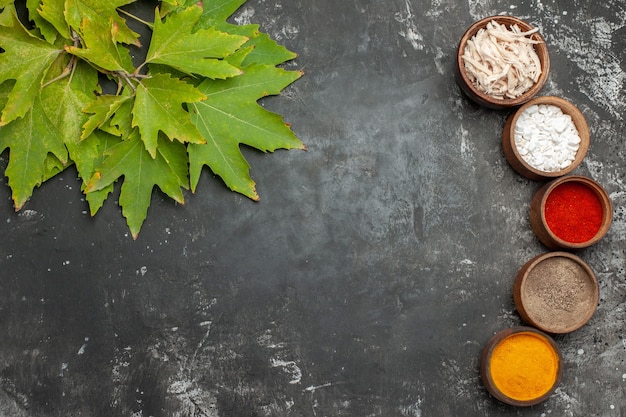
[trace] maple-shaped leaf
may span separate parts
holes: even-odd
[[[108,196],[114,190],[114,184],[112,183],[97,190],[91,190],[86,193],[87,183],[95,172],[97,167],[101,165],[105,158],[106,153],[114,146],[121,142],[120,138],[97,129],[87,138],[69,146],[70,154],[75,161],[78,169],[83,180],[83,190],[90,209],[90,213],[93,217],[103,205]]]
[[[19,21],[15,14],[11,12],[11,26],[0,26],[0,46],[4,51],[0,56],[0,83],[12,79],[16,80],[13,90],[9,95],[0,118],[0,126],[5,125],[25,115],[32,106],[41,87],[42,80],[45,76],[50,66],[62,51],[47,42],[31,35]]]
[[[87,193],[99,190],[111,185],[121,177],[124,177],[120,192],[119,203],[132,235],[135,239],[146,217],[154,187],[158,186],[163,192],[180,204],[184,204],[184,197],[181,188],[186,188],[186,183],[181,179],[186,178],[187,166],[187,156],[185,146],[177,142],[172,142],[160,137],[156,155],[154,159],[147,151],[137,133],[127,140],[119,143],[108,150],[104,162],[97,168],[86,189]]]
[[[7,7],[3,9],[0,9],[0,26],[11,26],[13,21],[12,16],[14,8],[13,6],[11,7]]]
[[[229,23],[228,18],[247,0],[209,0],[203,2],[203,13],[196,25],[196,29],[215,27],[218,30],[231,34],[250,38],[242,47],[252,47],[253,49],[247,56],[246,60],[242,63],[242,67],[254,63],[273,65],[277,65],[296,58],[297,55],[275,41],[266,33],[260,32],[258,24],[236,25]]]
[[[295,59],[298,55],[275,42],[268,34],[260,32],[256,32],[245,45],[246,47],[250,46],[254,48],[252,52],[247,57],[242,64],[244,67],[253,63],[271,65],[278,65],[290,60]]]
[[[205,0],[203,3],[203,14],[206,16],[211,16],[216,21],[220,21],[224,22],[238,9],[248,0]]]
[[[262,97],[279,94],[281,90],[300,77],[300,72],[288,71],[269,65],[255,65],[247,66],[244,75],[223,81],[206,80],[197,88],[207,96],[206,100],[190,105],[191,118],[207,141],[205,145],[189,145],[190,177],[192,191],[196,188],[203,166],[207,165],[215,174],[220,176],[229,188],[254,200],[258,200],[254,182],[249,176],[249,166],[242,154],[239,145],[244,144],[265,152],[280,149],[305,148],[281,117],[264,109],[256,102]]]
[[[146,59],[146,63],[164,64],[189,75],[195,74],[214,79],[224,79],[241,74],[241,70],[222,59],[232,53],[248,40],[246,37],[228,34],[218,31],[213,28],[197,30],[194,31],[194,27],[203,10],[198,6],[194,5],[177,13],[169,15],[163,23],[157,7],[155,14],[155,21],[150,46]]]
[[[135,92],[130,88],[122,88],[118,95],[99,95],[84,107],[83,112],[90,114],[88,121],[83,126],[83,132],[80,139],[84,139],[98,129],[123,139],[128,138],[133,130],[132,121],[132,111],[134,104]]]
[[[96,166],[100,165],[103,159],[103,153],[121,140],[98,130],[82,138],[83,127],[88,121],[89,116],[81,110],[94,101],[94,91],[99,91],[97,71],[87,63],[79,61],[73,71],[71,77],[65,77],[47,85],[42,92],[42,103],[46,116],[52,123],[57,133],[65,145],[82,181],[81,190],[85,190],[88,181],[93,176]],[[96,213],[113,189],[113,184],[100,190],[85,194],[92,216]],[[57,162],[55,166],[54,158],[49,157],[46,163],[47,174],[52,175],[61,168]],[[61,68],[56,71],[61,72]]]
[[[101,129],[121,137],[119,130],[113,131],[109,130],[111,124],[107,124],[126,102],[132,101],[132,97],[128,95],[102,95],[97,97],[84,107],[83,112],[91,115],[83,126],[83,131],[81,135],[81,139],[85,139],[97,129]]]
[[[88,20],[96,24],[100,23],[105,33],[107,33],[111,22],[118,28],[117,40],[122,43],[140,46],[139,35],[128,27],[125,20],[117,13],[117,8],[127,4],[133,3],[136,0],[65,0],[65,18],[68,24],[77,31],[81,29],[83,20]],[[81,35],[83,36],[87,33],[81,30]]]
[[[0,136],[0,149],[10,148],[9,165],[6,171],[12,191],[15,206],[18,211],[32,194],[32,190],[43,182],[62,171],[73,161],[79,167],[80,160],[70,152],[71,160],[68,156],[68,149],[72,150],[72,145],[79,141],[82,122],[87,118],[80,110],[91,98],[93,91],[97,90],[97,72],[85,63],[79,63],[74,70],[72,76],[59,79],[43,87],[25,116],[3,127]],[[58,59],[51,67],[48,77],[54,79],[63,72],[67,60]]]
[[[66,144],[74,144],[80,141],[83,123],[86,123],[88,116],[81,110],[92,101],[98,88],[98,72],[86,63],[79,61],[75,65],[71,75],[49,83],[43,88],[40,96],[43,108],[47,117],[53,124],[58,134]],[[62,72],[64,67],[64,61],[58,61],[55,66],[53,74]]]
[[[55,127],[55,131],[61,137],[78,172],[78,176],[82,179],[82,191],[86,188],[87,182],[93,175],[95,168],[102,160],[102,153],[110,146],[113,140],[103,134],[92,134],[85,139],[81,139],[83,126],[87,121],[89,116],[81,110],[94,99],[94,91],[98,91],[98,74],[96,70],[84,62],[79,62],[74,69],[72,76],[61,79],[45,87],[42,92],[42,104],[47,117]],[[109,187],[101,191],[86,196],[92,213],[96,212],[113,188]]]
[[[192,85],[164,74],[156,74],[149,78],[143,79],[137,88],[132,112],[133,116],[132,125],[139,128],[142,140],[149,154],[155,157],[159,130],[172,140],[176,140],[182,143],[204,143],[205,140],[191,121],[189,113],[183,109],[183,104],[196,102],[204,99],[205,95]]]
[[[107,31],[100,23],[95,23],[88,19],[84,19],[81,26],[84,34],[82,39],[85,47],[66,46],[65,50],[70,53],[84,59],[98,67],[111,72],[121,72],[132,73],[134,69],[130,52],[128,49],[117,43],[117,39],[119,35],[119,27],[115,22],[111,21]]]
[[[183,203],[183,190],[191,188],[190,171],[194,190],[205,165],[221,176],[228,187],[257,200],[258,196],[239,146],[245,145],[267,152],[282,148],[305,148],[279,115],[267,111],[256,102],[266,95],[277,94],[302,74],[276,67],[297,56],[259,31],[259,25],[233,25],[228,18],[247,0],[163,0],[155,10],[155,24],[142,22],[154,31],[145,61],[138,69],[134,67],[127,44],[140,46],[137,35],[126,24],[121,7],[135,0],[21,0],[28,13],[28,30],[20,23],[13,1],[0,0],[0,153],[9,148],[6,174],[16,209],[21,209],[37,185],[75,164],[92,216],[98,211],[117,182],[121,182],[119,203],[134,239],[144,222],[155,186],[176,201]],[[117,95],[102,95],[101,83],[108,83],[115,78],[118,82]]]
[[[129,137],[134,129],[132,123],[134,102],[134,94],[128,96],[132,98],[132,99],[124,101],[120,106],[108,123],[104,124],[100,129],[120,137],[124,139]],[[121,95],[130,94],[127,90],[123,90]]]
[[[45,164],[49,154],[54,154],[62,163],[66,163],[68,159],[67,151],[61,137],[57,134],[56,127],[47,116],[41,100],[38,95],[29,110],[23,117],[12,122],[2,128],[0,138],[0,153],[9,147],[9,162],[5,171],[12,193],[15,209],[20,210],[32,194],[34,188],[40,185],[44,180],[46,171]]]
[[[72,161],[65,162],[65,163],[52,154],[49,154],[43,164],[43,168],[42,183],[52,178],[65,170],[69,165]]]
[[[10,80],[3,83],[0,83],[0,108],[4,107],[4,106],[8,100],[9,95],[13,89],[15,82],[14,80]]]
[[[197,4],[199,2],[196,0],[163,0],[161,3],[160,10],[161,16],[165,16],[170,13],[179,11],[190,6]]]
[[[72,39],[70,28],[65,18],[65,0],[40,0],[37,11],[42,18],[55,28],[58,33],[65,39]]]
[[[41,0],[26,0],[26,6],[28,11],[29,19],[35,24],[35,28],[40,32],[44,39],[53,45],[59,34],[54,25],[42,17],[39,12],[39,8],[41,4]]]

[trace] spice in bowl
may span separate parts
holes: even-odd
[[[547,197],[545,204],[545,217],[548,228],[559,238],[572,243],[583,243],[593,238],[597,233],[602,225],[603,209],[600,200],[594,191],[584,184],[570,181],[559,185],[553,189]]]
[[[587,177],[570,175],[558,178],[540,188],[531,201],[530,214],[531,227],[541,242],[551,249],[578,249],[590,246],[598,242],[608,231],[612,222],[612,205],[607,192],[595,181]]]
[[[567,168],[575,159],[581,140],[571,116],[563,113],[559,106],[548,104],[541,104],[528,106],[520,115],[515,125],[514,132],[514,140],[518,153],[529,165],[543,172],[555,172]]]
[[[517,311],[525,322],[549,333],[562,334],[574,331],[586,324],[591,318],[596,310],[599,298],[599,288],[597,280],[591,268],[580,258],[570,253],[556,251],[536,256],[527,262],[520,270],[516,277],[514,287],[514,300]]]
[[[520,174],[530,179],[537,180],[544,180],[559,177],[569,173],[581,164],[587,153],[590,141],[589,128],[583,115],[577,107],[570,102],[562,98],[553,96],[541,96],[528,101],[508,117],[503,132],[502,143],[505,157],[511,166]]]
[[[497,399],[507,404],[517,406],[529,406],[538,404],[546,400],[552,393],[560,381],[561,369],[561,358],[559,350],[554,341],[546,334],[536,329],[529,327],[522,326],[503,330],[491,338],[483,350],[480,369],[483,382],[489,392]]]

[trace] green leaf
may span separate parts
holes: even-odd
[[[70,164],[66,162],[65,164],[54,155],[52,154],[48,154],[46,159],[43,165],[44,171],[42,179],[42,183],[52,178],[65,170]]]
[[[3,127],[0,136],[0,153],[10,147],[9,160],[5,174],[9,178],[8,183],[12,191],[12,197],[16,211],[21,209],[26,202],[30,198],[35,187],[39,186],[44,180],[47,171],[45,165],[50,152],[64,164],[68,162],[68,155],[62,139],[58,134],[56,127],[47,116],[41,101],[38,96],[34,101],[32,106],[23,117]]]
[[[254,48],[242,65],[245,66],[255,63],[271,65],[277,65],[293,59],[298,56],[283,46],[278,44],[268,35],[259,31],[259,25],[255,24],[243,25],[236,25],[229,23],[227,19],[238,9],[245,3],[245,0],[210,0],[204,2],[204,8],[203,13],[195,28],[208,28],[213,27],[221,31],[231,34],[248,37],[249,41],[242,46]]]
[[[126,24],[125,19],[121,18],[117,11],[117,7],[132,3],[136,0],[65,0],[65,18],[69,25],[76,30],[80,30],[84,19],[99,23],[106,34],[111,27],[110,22],[117,27],[118,33],[117,38],[119,42],[127,44],[132,44],[140,46],[139,35],[130,29]],[[84,36],[88,33],[81,29],[81,35]]]
[[[9,95],[0,118],[0,126],[5,125],[25,115],[31,107],[41,87],[41,83],[49,68],[61,51],[48,43],[31,35],[18,20],[13,13],[11,26],[0,26],[0,47],[6,51],[0,55],[0,83],[12,79],[16,80],[13,90]]]
[[[178,12],[199,2],[196,0],[162,0],[160,10],[161,16],[165,16],[171,13]]]
[[[87,92],[94,91],[97,87],[97,72],[87,65],[77,65],[72,77],[65,77],[44,87],[25,116],[3,127],[1,131],[0,149],[10,148],[9,163],[6,172],[13,195],[15,207],[19,210],[31,195],[34,188],[65,169],[71,161],[68,154],[68,148],[79,140],[81,129],[81,121],[87,117],[80,110],[91,98]],[[64,60],[59,60],[51,66],[50,76],[54,77],[64,70]],[[77,161],[73,154],[72,160]]]
[[[239,147],[243,144],[268,153],[277,149],[305,148],[280,116],[267,111],[257,103],[260,98],[278,93],[302,74],[276,67],[297,56],[259,31],[259,25],[238,26],[228,22],[229,18],[246,0],[162,0],[155,12],[155,23],[142,22],[154,31],[145,62],[135,69],[126,44],[139,45],[138,36],[126,24],[117,9],[135,0],[24,0],[32,29],[27,30],[19,20],[12,1],[0,0],[0,153],[9,148],[9,160],[5,171],[16,209],[20,209],[39,185],[73,164],[83,182],[82,187],[93,216],[99,211],[117,182],[121,183],[119,203],[134,239],[145,221],[155,186],[177,202],[184,203],[183,190],[196,188],[202,170],[207,166],[222,178],[228,187],[256,200],[258,196],[249,173],[250,168]],[[103,84],[118,81],[115,95],[102,95]]]
[[[41,0],[27,0],[26,5],[29,15],[30,20],[34,22],[36,28],[49,43],[54,44],[59,34],[59,33],[53,25],[41,16],[38,9],[41,4]]]
[[[155,14],[154,30],[146,59],[146,63],[164,64],[190,75],[194,74],[215,79],[224,79],[241,74],[241,70],[231,65],[222,59],[236,50],[248,40],[245,36],[231,35],[218,31],[213,28],[193,31],[194,26],[203,11],[199,6],[192,6],[179,13],[169,15],[163,23],[157,8]]]
[[[193,86],[175,78],[162,74],[158,74],[142,81],[137,88],[133,111],[133,127],[138,127],[141,133],[141,138],[147,150],[152,157],[156,157],[157,138],[160,130],[172,140],[177,140],[183,143],[204,143],[204,139],[191,121],[189,113],[183,109],[183,104],[196,102],[204,99],[205,95]]]
[[[85,19],[82,23],[83,41],[86,47],[66,46],[65,50],[70,53],[86,60],[98,67],[111,72],[119,72],[132,73],[134,69],[129,49],[117,44],[117,40],[119,27],[115,22],[111,21],[108,27],[103,27],[101,23],[95,23],[91,20]]]
[[[245,0],[207,0],[203,2],[203,14],[207,16],[212,16],[214,20],[220,22],[224,22],[247,1]]]
[[[53,124],[64,143],[71,145],[77,143],[81,137],[82,126],[87,120],[87,115],[81,110],[92,101],[96,94],[92,93],[98,89],[98,73],[94,68],[83,62],[78,62],[71,75],[48,84],[42,91],[41,100],[46,116]]]
[[[300,77],[301,73],[281,69],[266,65],[251,65],[242,76],[219,82],[207,80],[198,87],[206,95],[208,99],[191,105],[192,120],[206,139],[206,145],[189,145],[190,171],[190,178],[192,190],[196,189],[203,166],[207,165],[216,174],[220,176],[229,188],[254,200],[259,199],[254,183],[249,174],[249,166],[238,147],[241,143],[265,151],[273,151],[280,148],[289,149],[293,148],[304,149],[304,145],[297,139],[289,127],[279,115],[266,111],[256,101],[264,96],[279,94],[281,90]]]
[[[102,133],[98,135],[93,134],[81,141],[82,126],[88,121],[88,115],[81,110],[89,103],[93,102],[94,98],[93,91],[98,91],[98,72],[86,63],[79,63],[74,70],[71,77],[67,77],[51,84],[44,89],[42,95],[42,103],[48,118],[54,124],[68,151],[71,159],[75,163],[79,178],[83,179],[82,187],[84,191],[88,181],[93,175],[96,165],[102,161],[102,154],[111,144],[111,139]],[[97,211],[112,188],[108,188],[86,198],[93,214]]]
[[[110,121],[123,105],[125,103],[132,99],[130,96],[107,95],[97,96],[97,98],[89,103],[85,107],[83,111],[88,114],[92,114],[83,126],[83,131],[80,139],[85,139],[97,129],[105,128],[105,124]]]
[[[52,25],[61,36],[66,39],[72,39],[70,28],[65,18],[65,0],[41,0],[38,10],[40,16]]]
[[[70,154],[75,161],[78,169],[83,179],[83,190],[86,194],[86,199],[90,208],[90,213],[93,217],[103,205],[105,200],[114,188],[114,184],[110,184],[99,189],[86,192],[87,182],[93,175],[97,167],[101,165],[105,158],[105,154],[114,146],[120,142],[120,138],[114,136],[99,130],[96,130],[87,138],[79,142],[68,147]]]
[[[123,102],[113,116],[108,124],[101,127],[101,129],[124,139],[129,138],[134,128],[132,125],[132,116],[133,108],[135,103],[134,98],[134,92],[132,96],[126,89],[122,91],[121,95],[128,96],[130,99]]]
[[[145,149],[139,135],[134,135],[131,139],[119,143],[107,151],[107,157],[89,182],[86,191],[90,192],[102,189],[112,184],[120,178],[125,177],[121,188],[119,202],[133,238],[136,238],[146,217],[154,186],[158,186],[163,192],[180,204],[184,204],[184,198],[181,188],[181,179],[186,177],[186,165],[187,157],[184,145],[166,140],[160,138],[157,152],[154,159]]]
[[[0,26],[4,26],[9,27],[12,25],[13,20],[12,16],[14,8],[12,5],[11,7],[7,7],[3,9],[0,9]]]
[[[259,32],[256,32],[254,36],[243,46],[248,47],[253,47],[253,50],[242,63],[243,67],[256,63],[256,64],[277,65],[296,58],[297,54],[293,53],[283,46],[278,44],[267,34]]]
[[[0,84],[0,108],[4,107],[8,99],[10,92],[13,90],[15,82],[14,80],[10,80]]]

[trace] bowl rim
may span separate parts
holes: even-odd
[[[564,248],[579,249],[585,248],[594,244],[601,240],[608,232],[612,223],[613,209],[611,200],[606,190],[596,181],[588,177],[580,175],[566,175],[552,181],[546,185],[545,191],[541,197],[540,206],[540,215],[542,226],[550,237],[560,246]],[[553,190],[566,182],[578,182],[592,189],[600,201],[604,211],[600,227],[594,237],[584,242],[570,242],[562,239],[552,232],[545,218],[545,207],[547,199]]]
[[[509,120],[505,126],[505,133],[504,138],[506,147],[510,149],[519,164],[523,165],[523,170],[522,175],[537,179],[549,179],[563,176],[570,173],[579,166],[587,155],[590,144],[590,133],[588,124],[584,115],[577,106],[568,100],[557,96],[548,95],[533,98],[518,108],[510,115]],[[524,111],[534,105],[554,105],[559,107],[563,113],[569,115],[572,119],[578,132],[581,141],[574,160],[571,164],[567,167],[558,171],[549,172],[540,170],[528,164],[520,154],[517,146],[515,142],[514,132],[517,121]]]
[[[569,252],[563,251],[553,251],[538,255],[527,261],[518,273],[515,280],[514,287],[514,303],[518,312],[525,322],[549,334],[563,334],[570,333],[586,325],[596,312],[599,299],[599,285],[597,277],[590,266],[581,258]],[[585,272],[593,288],[592,301],[592,307],[585,312],[584,316],[574,323],[563,328],[558,328],[547,323],[540,322],[527,307],[527,300],[526,287],[528,282],[528,278],[533,269],[543,262],[556,257],[566,258],[579,265]]]
[[[492,396],[506,404],[516,406],[533,406],[545,401],[550,397],[559,384],[562,377],[563,365],[562,355],[560,349],[552,337],[546,333],[534,327],[521,325],[503,329],[492,335],[482,350],[480,364],[480,375],[484,385]],[[530,400],[519,400],[509,397],[497,388],[491,376],[490,367],[490,360],[496,346],[504,340],[509,337],[521,333],[530,333],[539,337],[546,341],[550,346],[554,352],[557,358],[557,367],[555,379],[551,388],[541,396]]]
[[[517,17],[510,15],[493,15],[481,19],[475,22],[465,31],[460,40],[457,48],[456,69],[457,76],[460,80],[461,87],[469,96],[485,106],[497,108],[507,108],[519,106],[534,97],[543,87],[547,81],[550,69],[550,59],[547,44],[539,31],[530,35],[541,43],[533,45],[542,65],[542,71],[538,80],[530,89],[523,94],[515,98],[509,98],[499,99],[492,97],[477,90],[467,75],[462,57],[467,41],[471,38],[490,21],[494,20],[508,25],[517,24],[524,32],[536,28],[526,21]]]

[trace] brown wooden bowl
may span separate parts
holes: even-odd
[[[550,60],[547,46],[543,38],[539,32],[532,33],[531,38],[541,42],[534,45],[535,50],[539,58],[541,66],[541,73],[539,78],[532,88],[523,94],[515,98],[506,99],[501,99],[490,96],[478,90],[467,75],[464,62],[462,57],[467,43],[478,31],[486,26],[488,22],[494,20],[500,24],[504,24],[508,27],[516,24],[523,32],[534,29],[530,24],[518,18],[510,16],[492,16],[480,20],[476,22],[468,28],[460,40],[457,51],[457,58],[455,68],[455,74],[457,82],[463,92],[476,103],[489,108],[496,109],[505,109],[518,106],[526,102],[535,96],[543,87],[548,79],[550,67]]]
[[[538,189],[531,202],[530,209],[530,221],[532,229],[540,241],[547,247],[554,250],[575,250],[588,247],[598,242],[606,235],[610,228],[612,222],[613,214],[612,204],[608,194],[600,184],[593,180],[584,176],[572,175],[567,175],[548,182]],[[594,236],[583,242],[575,242],[566,240],[554,233],[549,226],[546,217],[546,203],[551,193],[559,186],[568,182],[573,182],[585,186],[594,193],[598,200],[602,209],[602,218],[598,229]],[[583,220],[587,213],[579,213],[579,220]]]
[[[493,335],[482,350],[480,365],[480,373],[482,382],[492,396],[504,403],[515,406],[529,406],[536,405],[548,399],[560,383],[562,372],[562,360],[560,350],[554,341],[550,336],[535,328],[527,326],[520,326],[502,330]],[[507,387],[506,380],[518,382],[517,387],[519,391],[513,387]],[[523,388],[538,391],[534,393],[523,392]],[[523,345],[531,348],[527,350],[520,347],[523,341]],[[537,374],[541,374],[541,378],[533,379]]]
[[[558,97],[550,96],[535,97],[520,107],[508,117],[503,130],[502,143],[504,154],[510,165],[521,175],[532,180],[547,180],[568,174],[581,164],[588,151],[590,143],[590,137],[589,128],[584,116],[577,107],[567,100]],[[514,135],[516,124],[521,114],[532,105],[557,105],[563,113],[571,117],[580,137],[580,143],[574,161],[567,167],[558,171],[550,172],[540,170],[528,164],[520,154],[516,145]]]
[[[591,268],[581,258],[568,252],[556,251],[536,256],[530,260],[521,268],[516,277],[514,285],[514,300],[516,308],[524,322],[548,333],[557,334],[562,334],[574,331],[585,325],[591,318],[595,312],[599,301],[599,287],[597,279]]]

